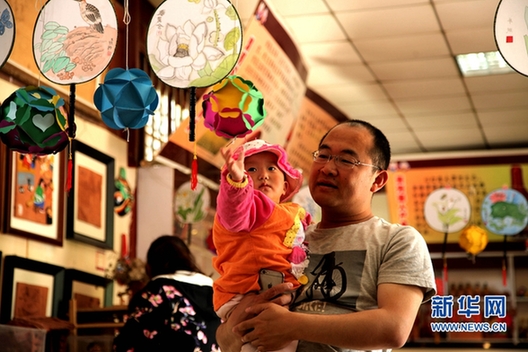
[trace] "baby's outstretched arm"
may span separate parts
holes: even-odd
[[[225,160],[226,167],[232,180],[238,182],[243,181],[245,176],[244,159],[244,153],[242,152],[238,153],[238,155],[235,155],[235,148],[222,148],[221,153]]]

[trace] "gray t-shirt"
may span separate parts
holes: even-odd
[[[305,272],[309,279],[309,284],[305,286],[297,299],[293,310],[310,314],[340,314],[377,308],[377,285],[384,283],[392,283],[419,286],[425,288],[424,302],[430,299],[435,293],[434,271],[426,243],[420,233],[415,228],[390,223],[378,217],[374,217],[365,222],[332,229],[317,229],[314,224],[307,229],[306,236],[310,253],[309,265]],[[300,341],[297,352],[352,351],[332,346]]]

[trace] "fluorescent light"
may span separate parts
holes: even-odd
[[[501,74],[515,72],[506,62],[498,51],[494,51],[492,52],[482,52],[459,55],[455,56],[460,70],[465,77],[483,75]]]

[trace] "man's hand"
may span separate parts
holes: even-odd
[[[218,342],[223,352],[240,352],[242,344],[242,337],[245,332],[238,329],[235,332],[233,329],[236,325],[254,316],[253,314],[246,312],[246,309],[257,304],[267,303],[271,302],[282,306],[286,306],[290,304],[292,299],[290,292],[292,285],[291,283],[283,283],[272,287],[272,288],[260,294],[247,294],[235,308],[231,313],[226,321],[219,326],[216,333],[217,342]]]
[[[241,340],[245,343],[250,343],[260,351],[281,350],[294,340],[291,337],[294,332],[293,330],[299,327],[293,323],[291,317],[287,317],[288,314],[292,314],[287,307],[280,306],[272,303],[266,302],[248,307],[245,311],[253,317],[242,322],[234,327],[235,334],[242,335]]]

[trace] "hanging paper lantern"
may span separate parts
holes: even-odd
[[[459,243],[460,247],[464,249],[466,253],[470,254],[474,256],[478,254],[484,250],[488,243],[488,236],[487,232],[483,229],[475,225],[471,225],[462,231],[459,237]]]
[[[266,113],[264,106],[264,100],[261,92],[254,86],[252,82],[235,75],[231,75],[212,87],[212,91],[204,96],[202,106],[204,113],[204,125],[220,136],[229,138],[240,137],[248,134],[255,128],[262,124]]]
[[[100,112],[104,123],[111,128],[116,129],[132,128],[135,129],[143,127],[148,121],[149,116],[153,114],[158,105],[159,99],[155,89],[148,75],[144,71],[135,68],[127,70],[120,68],[116,68],[109,71],[105,77],[104,83],[97,88],[94,94],[94,102],[97,108]]]
[[[28,153],[40,155],[55,153],[65,148],[68,143],[67,122],[66,118],[61,110],[65,102],[52,88],[28,86],[17,90],[3,102],[0,124],[0,139],[11,149],[23,153]]]
[[[507,277],[506,254],[507,248],[506,244],[507,240],[507,236],[516,235],[520,233],[528,224],[528,201],[521,192],[504,187],[504,188],[492,191],[486,195],[481,207],[481,217],[487,229],[492,232],[500,235],[504,235],[502,269],[503,286],[507,287]]]
[[[448,269],[446,253],[448,234],[461,230],[469,223],[469,214],[471,214],[471,206],[466,195],[458,190],[448,186],[434,190],[428,196],[424,204],[424,217],[427,223],[431,228],[444,234],[442,249],[442,255],[443,265],[442,278],[444,283],[448,283]]]
[[[0,0],[0,67],[2,67],[8,59],[13,48],[15,37],[16,30],[15,29],[15,22],[12,10],[9,4],[4,0]]]
[[[69,142],[75,138],[75,118],[76,84],[88,82],[101,74],[107,67],[115,54],[118,34],[117,16],[111,0],[75,0],[48,0],[40,11],[35,23],[32,46],[35,63],[41,74],[52,82],[70,86],[68,124],[72,127],[67,130]],[[70,142],[66,191],[71,191],[72,169],[72,148]]]
[[[242,51],[242,23],[237,11],[229,0],[210,0],[204,1],[172,0],[162,2],[155,11],[151,19],[147,33],[147,52],[150,66],[158,78],[169,86],[180,88],[190,88],[189,111],[189,141],[195,143],[195,113],[196,87],[208,87],[219,82],[234,69]],[[193,159],[191,165],[191,189],[196,191],[198,183],[198,169],[196,147],[194,143]]]

